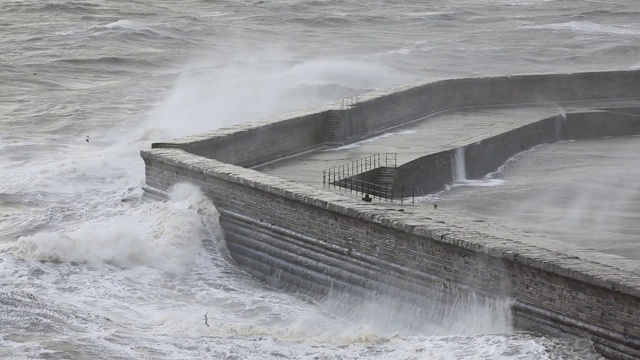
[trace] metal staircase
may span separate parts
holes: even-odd
[[[323,171],[323,185],[336,187],[353,192],[365,194],[389,201],[393,201],[393,190],[392,186],[395,175],[395,171],[397,164],[397,155],[393,153],[386,153],[382,154],[375,154],[357,160],[327,169]],[[363,174],[376,170],[377,168],[379,172],[374,179],[366,181],[362,177]]]

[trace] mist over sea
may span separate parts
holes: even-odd
[[[412,81],[449,77],[640,68],[640,2],[633,0],[453,0],[431,1],[232,1],[228,0],[136,1],[1,0],[0,9],[0,358],[15,359],[570,359],[598,359],[589,341],[543,337],[511,329],[508,301],[448,310],[443,323],[397,311],[392,304],[315,302],[303,296],[276,291],[252,279],[226,256],[215,207],[195,188],[180,185],[165,203],[140,197],[145,168],[138,152],[154,142],[227,126]],[[208,327],[202,317],[208,312]]]

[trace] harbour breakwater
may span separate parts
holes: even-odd
[[[366,298],[388,298],[415,305],[452,304],[468,297],[487,299],[511,298],[513,318],[516,327],[548,333],[573,335],[592,339],[598,350],[610,358],[640,358],[640,280],[637,274],[615,266],[612,262],[566,254],[520,240],[521,234],[502,233],[498,237],[485,222],[438,211],[399,206],[395,203],[364,202],[343,193],[276,177],[251,169],[262,164],[332,146],[358,141],[393,127],[451,111],[495,107],[519,107],[555,104],[559,109],[573,106],[580,111],[563,112],[485,139],[424,156],[397,167],[392,186],[411,186],[428,193],[454,180],[455,161],[464,155],[463,168],[467,178],[479,177],[493,171],[514,154],[540,143],[576,138],[640,134],[637,107],[640,102],[640,71],[509,76],[493,78],[449,79],[413,84],[310,110],[156,144],[142,152],[146,173],[145,192],[162,197],[177,183],[188,182],[200,187],[218,208],[228,250],[235,261],[259,279],[279,287],[320,298],[339,293]]]

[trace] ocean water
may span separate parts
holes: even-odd
[[[0,330],[0,357],[14,359],[255,359],[597,359],[589,342],[545,337],[515,331],[510,327],[507,302],[471,307],[474,311],[451,309],[444,322],[433,325],[428,317],[417,319],[392,310],[394,304],[344,304],[338,300],[320,304],[301,296],[275,291],[249,277],[226,256],[214,206],[194,188],[179,186],[165,203],[140,197],[145,174],[138,152],[151,143],[268,116],[414,80],[438,77],[638,68],[640,3],[635,1],[543,0],[343,1],[206,1],[4,0],[0,2]]]

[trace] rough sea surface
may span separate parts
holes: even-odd
[[[338,300],[319,304],[304,297],[272,290],[249,277],[226,257],[214,207],[197,190],[184,185],[173,192],[171,201],[159,202],[140,197],[145,172],[138,152],[150,143],[264,117],[414,80],[452,76],[493,75],[639,68],[640,64],[640,2],[633,0],[590,0],[290,1],[197,0],[133,1],[4,0],[0,2],[0,328],[0,358],[17,359],[281,359],[597,359],[588,341],[541,337],[511,329],[507,302],[450,309],[442,323],[393,311],[394,304],[342,303]]]

